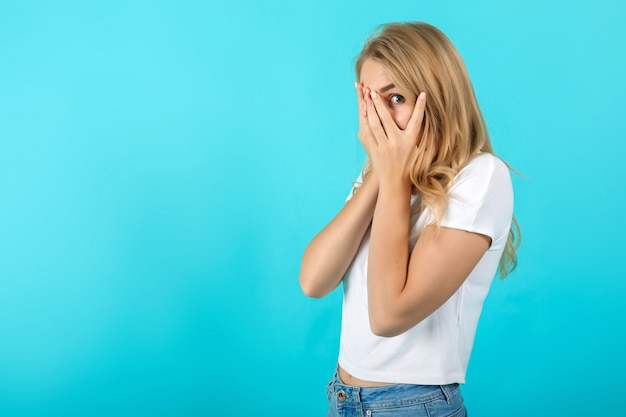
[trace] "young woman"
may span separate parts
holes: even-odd
[[[497,269],[503,277],[516,265],[512,186],[507,165],[494,156],[485,125],[464,62],[448,38],[439,29],[424,23],[396,23],[383,26],[368,39],[356,63],[356,89],[360,126],[358,136],[369,159],[340,212],[309,244],[302,259],[300,281],[303,292],[310,297],[323,297],[343,282],[344,296],[338,369],[327,387],[330,416],[466,416],[459,388],[465,377],[476,328],[484,300]]]

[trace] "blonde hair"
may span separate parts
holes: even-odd
[[[412,165],[411,180],[421,197],[421,202],[434,216],[436,225],[440,225],[447,206],[448,190],[454,178],[467,163],[481,152],[493,154],[488,132],[465,65],[459,53],[445,34],[433,26],[422,22],[392,23],[379,26],[366,42],[356,62],[356,74],[358,80],[364,60],[370,59],[382,66],[399,89],[417,95],[424,90],[428,94],[421,139],[418,145],[418,151]],[[520,242],[520,228],[514,216],[508,238],[499,266],[501,279],[514,270],[517,264],[516,252]],[[364,168],[364,176],[369,173],[370,167],[367,161]]]

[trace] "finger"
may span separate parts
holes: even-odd
[[[369,156],[369,150],[371,146],[377,144],[373,134],[372,133],[367,118],[367,104],[365,99],[369,93],[369,89],[363,85],[363,83],[355,82],[355,88],[356,88],[359,113],[359,138]]]
[[[370,95],[378,116],[383,127],[386,132],[391,132],[393,128],[397,129],[397,125],[395,123],[382,99],[378,93],[373,90]]]
[[[366,137],[369,143],[374,146],[377,146],[378,144],[377,138],[371,128],[369,119],[371,115],[376,115],[375,109],[374,109],[370,98],[369,98],[371,91],[369,88],[364,86],[363,89],[363,104],[364,110],[363,117],[364,117],[362,125],[363,130]]]
[[[421,92],[418,96],[417,100],[410,119],[407,125],[407,129],[413,133],[417,134],[421,128],[424,117],[425,108],[426,102],[426,96],[425,92]]]
[[[364,89],[363,84],[358,82],[355,82],[355,88],[357,97],[357,101],[359,117],[360,119],[365,117],[365,109],[363,93]]]
[[[365,85],[361,83],[361,89],[362,101],[361,99],[362,110],[361,114],[364,123],[367,123],[367,104],[366,100],[369,95],[369,88],[364,86]]]
[[[363,123],[361,129],[360,135],[363,136],[361,140],[369,155],[369,150],[374,147],[378,146],[378,141],[374,133],[371,128],[367,119]]]
[[[367,114],[368,124],[371,131],[377,143],[380,143],[381,140],[386,140],[387,136],[376,108],[374,103],[371,98],[366,97],[365,101],[367,105]]]

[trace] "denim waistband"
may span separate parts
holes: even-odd
[[[359,408],[364,406],[373,407],[387,407],[420,404],[430,402],[444,397],[449,404],[453,399],[454,395],[458,393],[459,384],[455,383],[446,385],[424,385],[402,384],[394,384],[372,387],[352,386],[343,384],[336,370],[334,376],[328,387],[328,395],[336,397],[338,406],[350,408],[352,407]]]

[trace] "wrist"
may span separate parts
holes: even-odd
[[[410,195],[412,193],[413,185],[409,178],[403,179],[397,178],[392,179],[386,179],[385,181],[381,181],[379,187],[382,190],[388,190],[394,192],[405,193]]]
[[[365,184],[367,184],[372,187],[377,188],[379,187],[379,180],[377,176],[373,170],[370,170],[370,171],[365,178],[364,183]]]

